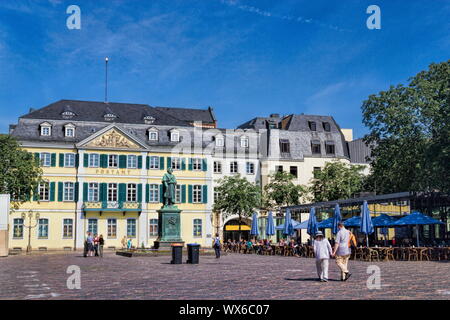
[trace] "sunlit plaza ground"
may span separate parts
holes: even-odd
[[[330,260],[330,280],[327,284],[316,281],[315,260],[305,258],[232,254],[227,255],[218,260],[211,256],[201,256],[199,265],[170,265],[171,256],[126,258],[107,252],[103,258],[83,258],[80,253],[64,254],[26,255],[12,256],[0,259],[0,299],[217,299],[221,300],[226,299],[450,299],[450,262],[371,262],[350,261],[351,278],[345,282],[337,281],[339,275],[334,260]],[[65,273],[70,265],[79,266],[81,271],[81,289],[68,289],[67,280],[70,274]],[[371,265],[379,266],[381,274],[381,289],[369,289],[367,285],[368,269]]]

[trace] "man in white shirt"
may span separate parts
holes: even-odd
[[[328,282],[328,271],[329,259],[332,252],[331,246],[328,240],[324,237],[322,232],[318,231],[315,236],[314,247],[314,251],[316,262],[317,272],[321,282]]]
[[[348,270],[348,262],[351,252],[351,248],[349,247],[350,235],[350,230],[349,232],[341,222],[338,225],[339,230],[336,236],[336,241],[333,253],[333,256],[336,256],[336,263],[341,271],[341,281],[346,281],[351,275]]]

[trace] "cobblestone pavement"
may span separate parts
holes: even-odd
[[[78,253],[63,254],[22,256],[12,256],[0,259],[0,299],[220,299],[366,299],[450,299],[450,262],[377,262],[373,263],[354,261],[350,261],[350,269],[353,275],[347,282],[331,281],[338,278],[338,270],[333,260],[330,261],[330,283],[316,282],[315,260],[306,258],[229,254],[218,260],[209,256],[200,256],[200,265],[170,265],[171,256],[125,258],[111,253],[106,253],[104,258],[84,258]],[[81,289],[68,290],[66,282],[69,276],[66,272],[69,265],[78,265],[81,270]],[[371,265],[378,265],[381,271],[381,289],[367,289],[368,274],[366,269]]]

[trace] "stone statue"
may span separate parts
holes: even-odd
[[[162,179],[163,188],[163,192],[164,206],[170,206],[175,204],[176,185],[177,183],[175,176],[174,177],[172,168],[168,168]]]

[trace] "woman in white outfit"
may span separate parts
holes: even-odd
[[[328,270],[329,260],[332,253],[332,249],[330,244],[328,240],[324,237],[322,232],[318,231],[315,236],[314,247],[314,251],[316,262],[317,272],[321,282],[328,282]]]

